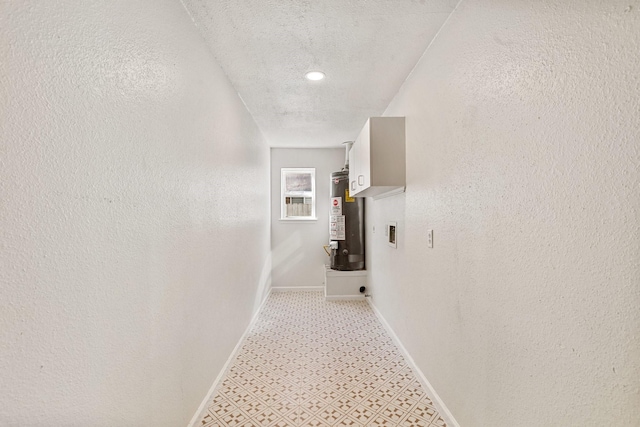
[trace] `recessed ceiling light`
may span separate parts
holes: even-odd
[[[305,76],[308,80],[315,81],[321,80],[325,78],[325,74],[323,72],[317,71],[310,71],[305,74]]]

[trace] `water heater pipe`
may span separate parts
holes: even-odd
[[[345,163],[343,168],[342,171],[348,171],[349,169],[349,151],[351,150],[352,146],[354,143],[354,141],[346,141],[342,143],[345,144],[345,149],[346,147],[345,154]]]

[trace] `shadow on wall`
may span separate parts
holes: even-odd
[[[264,261],[254,301],[253,312],[255,314],[262,304],[271,286],[272,257],[272,253],[269,253]]]
[[[282,242],[272,249],[272,271],[277,272],[278,275],[283,275],[291,270],[299,263],[303,260],[304,256],[302,235],[300,231],[295,231]]]

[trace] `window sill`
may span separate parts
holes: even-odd
[[[315,222],[319,219],[316,217],[310,217],[308,218],[280,218],[279,221],[282,222]]]

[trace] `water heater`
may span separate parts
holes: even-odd
[[[347,148],[347,160],[342,171],[331,173],[330,212],[330,268],[334,270],[350,271],[355,270],[364,270],[365,266],[364,239],[364,198],[355,198],[349,196],[349,183],[348,154],[350,144]]]

